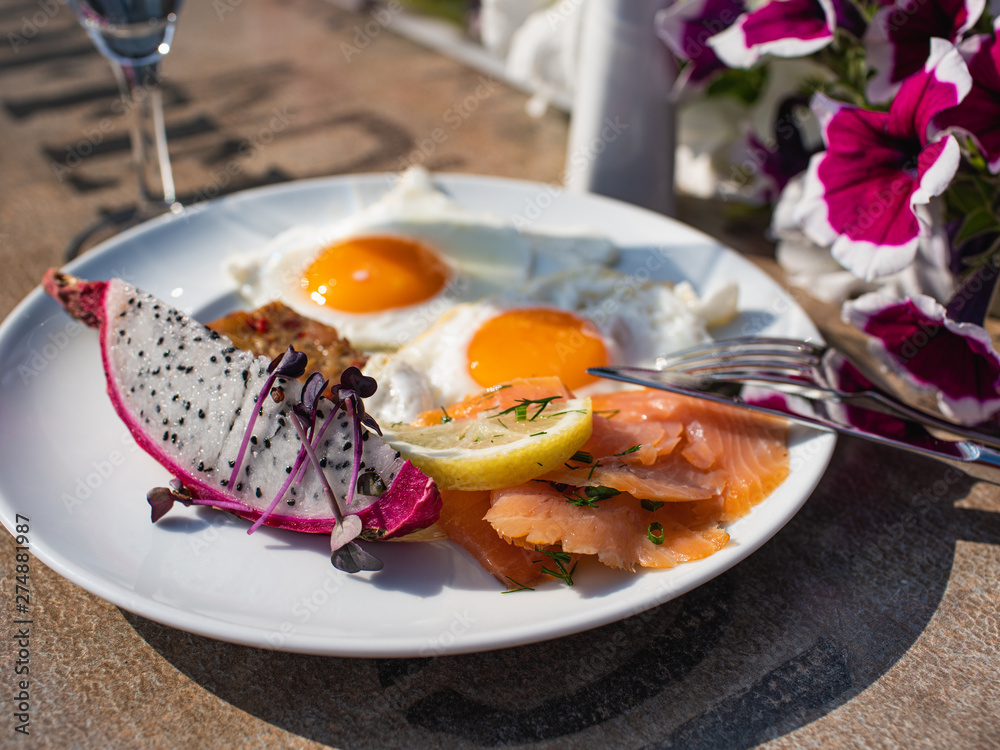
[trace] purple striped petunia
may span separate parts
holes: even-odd
[[[943,414],[966,425],[981,424],[1000,412],[1000,358],[994,350],[989,333],[981,326],[953,321],[946,316],[945,308],[930,297],[919,295],[901,300],[887,298],[878,294],[867,294],[843,305],[843,319],[871,337],[871,351],[886,365],[918,389],[934,394]]]
[[[679,59],[689,61],[683,74],[685,82],[694,85],[702,84],[718,72],[727,69],[707,42],[710,38],[731,26],[745,10],[745,3],[741,0],[682,0],[657,13],[655,19],[656,33]]]
[[[913,261],[921,234],[926,232],[919,209],[947,188],[961,162],[958,140],[950,134],[930,134],[930,123],[936,113],[960,103],[972,87],[970,74],[956,47],[937,38],[924,68],[905,82],[887,113],[839,103],[817,93],[811,105],[821,125],[826,150],[812,157],[807,171],[804,194],[794,213],[805,234],[818,244],[829,247],[839,262],[859,277],[869,281],[902,270]]]
[[[853,0],[831,0],[835,11],[836,23],[837,27],[846,30],[856,38],[862,39],[867,28],[867,22],[863,14]]]
[[[930,53],[932,38],[942,38],[954,43],[978,21],[985,8],[986,0],[897,0],[893,4],[882,7],[876,12],[864,36],[867,61],[876,73],[869,82],[867,94],[871,102],[888,102],[905,79],[922,69]]]
[[[993,35],[978,35],[968,39],[960,45],[959,49],[966,61],[972,77],[972,89],[959,105],[941,113],[934,118],[934,123],[938,128],[960,130],[973,138],[987,160],[989,171],[994,174],[1000,173],[1000,82],[1000,19],[996,20]]]
[[[822,49],[832,41],[836,24],[836,14],[832,0],[771,0],[758,8],[742,15],[732,26],[708,40],[719,59],[732,68],[750,68],[762,55],[769,54],[778,57],[803,57]]]

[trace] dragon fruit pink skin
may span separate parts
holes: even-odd
[[[252,521],[257,520],[286,480],[301,446],[293,429],[285,423],[300,384],[277,382],[276,390],[289,389],[288,397],[277,403],[266,397],[254,427],[252,442],[235,488],[226,486],[252,408],[267,373],[268,361],[237,349],[225,338],[162,302],[119,281],[83,281],[50,268],[43,281],[44,288],[76,318],[99,331],[108,394],[115,409],[139,445],[178,479],[192,502],[219,507]],[[441,509],[441,498],[435,483],[373,434],[363,429],[363,470],[371,474],[365,486],[384,485],[381,495],[358,495],[346,512],[359,515],[364,527],[362,538],[371,540],[396,538],[434,523]],[[311,466],[264,522],[269,526],[305,532],[328,533],[337,524]],[[325,437],[317,451],[327,468],[323,470],[338,496],[344,498],[352,461],[353,427],[345,416]],[[332,405],[323,398],[326,414]]]

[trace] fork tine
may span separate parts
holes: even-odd
[[[771,372],[775,373],[806,374],[812,373],[818,364],[818,360],[807,360],[790,357],[772,356],[761,358],[754,356],[735,358],[706,358],[702,360],[689,360],[676,363],[671,362],[657,368],[665,371],[708,374],[743,373],[749,374]]]
[[[732,357],[744,353],[766,353],[770,355],[798,356],[802,355],[815,356],[821,355],[824,347],[812,342],[787,338],[764,337],[762,338],[741,338],[712,341],[690,347],[670,354],[666,359],[673,361],[711,357]]]
[[[656,364],[658,369],[677,371],[688,371],[771,370],[807,374],[819,366],[824,349],[816,344],[793,339],[767,338],[722,340],[689,348],[657,359]]]

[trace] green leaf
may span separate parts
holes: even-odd
[[[954,245],[958,247],[972,239],[987,234],[1000,232],[1000,222],[992,212],[985,208],[979,208],[968,214],[959,232],[954,241]]]
[[[960,215],[967,215],[984,207],[982,195],[974,183],[967,181],[961,181],[955,180],[947,189],[946,198],[950,207]]]
[[[767,69],[763,66],[746,70],[729,69],[720,74],[707,88],[707,96],[729,96],[750,105],[757,100],[764,88],[767,78]]]

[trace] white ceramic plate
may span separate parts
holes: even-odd
[[[578,568],[573,588],[553,580],[535,591],[509,594],[462,551],[448,542],[379,544],[384,571],[349,577],[331,568],[327,538],[268,529],[247,537],[246,524],[221,512],[178,506],[157,525],[151,524],[145,491],[168,481],[167,473],[135,445],[107,401],[95,332],[71,321],[56,304],[37,289],[0,326],[0,519],[13,534],[16,514],[27,517],[31,552],[58,573],[100,597],[149,619],[205,636],[253,646],[317,654],[366,657],[411,656],[470,652],[529,643],[577,632],[628,617],[693,589],[747,557],[792,518],[821,478],[834,448],[834,436],[795,428],[791,443],[791,476],[771,497],[730,527],[730,545],[708,559],[667,570],[628,574],[593,564]],[[128,231],[67,267],[83,278],[123,277],[207,321],[236,306],[235,285],[219,271],[222,260],[234,253],[259,251],[274,235],[296,224],[316,224],[342,217],[369,203],[391,186],[390,177],[372,175],[299,182],[234,195]],[[689,227],[650,212],[599,197],[558,192],[550,186],[490,178],[438,175],[436,180],[463,204],[501,216],[530,218],[537,227],[588,226],[603,231],[624,251],[621,269],[673,280],[689,279],[703,294],[732,279],[739,282],[742,314],[722,334],[817,335],[801,308],[753,264]]]

